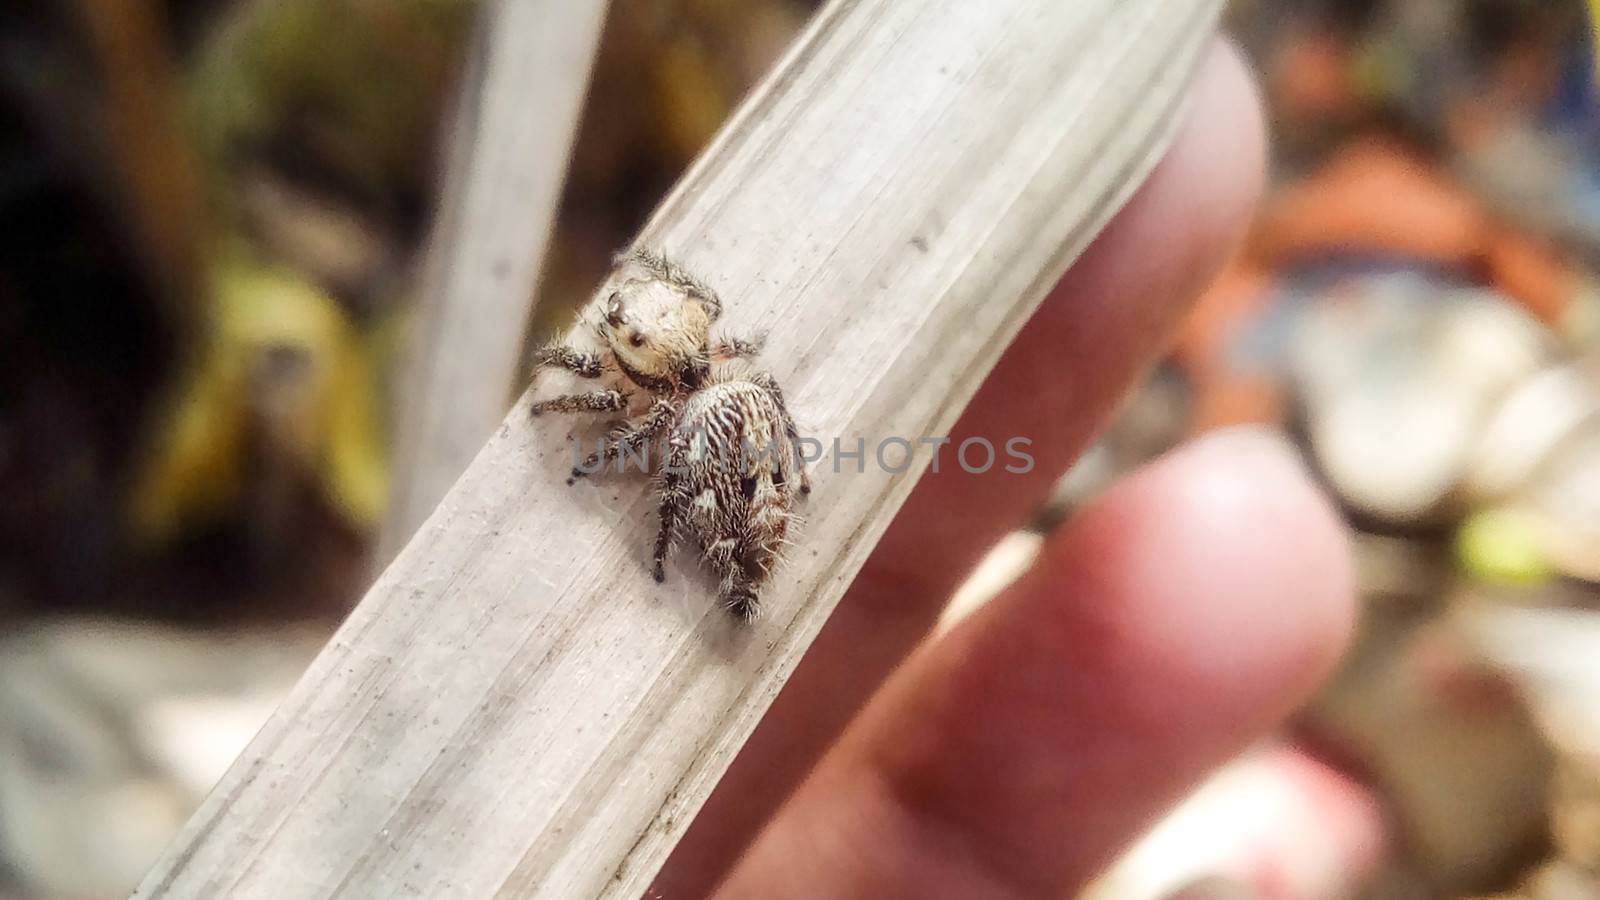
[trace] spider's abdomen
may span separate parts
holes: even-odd
[[[779,398],[760,384],[743,379],[715,383],[690,396],[669,441],[668,463],[678,473],[679,489],[689,504],[685,524],[710,557],[728,555],[746,565],[767,569],[786,537],[792,516],[797,462],[796,451],[785,428],[786,415]]]

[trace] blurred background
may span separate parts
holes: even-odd
[[[462,96],[484,43],[477,0],[36,0],[0,10],[0,898],[111,898],[127,893],[370,581],[400,466],[390,467],[422,291]],[[1002,543],[956,602],[970,607],[1025,563],[1038,539],[1111,478],[1203,430],[1250,421],[1287,427],[1354,527],[1366,622],[1343,672],[1284,734],[1225,770],[1090,889],[1093,897],[1600,897],[1600,117],[1590,8],[1579,0],[1237,0],[1228,26],[1257,64],[1275,130],[1273,181],[1253,238],[1205,298],[1170,356],[1027,529]],[[564,321],[749,86],[772,64],[817,5],[809,0],[615,0],[600,43],[527,333],[535,341]]]

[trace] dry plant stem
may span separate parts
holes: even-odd
[[[1188,80],[1218,13],[1216,0],[849,0],[828,7],[649,223],[640,243],[667,251],[722,294],[729,333],[770,333],[764,360],[784,385],[803,432],[852,448],[858,436],[869,441],[866,471],[820,463],[798,546],[766,592],[762,617],[742,626],[714,607],[714,586],[685,558],[658,588],[648,571],[653,517],[647,484],[637,476],[566,486],[574,452],[562,421],[514,411],[199,812],[138,896],[320,897],[377,896],[638,897],[783,683],[931,458],[897,476],[870,459],[879,439],[942,434],[1043,296],[1159,158]]]
[[[504,416],[519,367],[519,357],[607,7],[606,0],[499,0],[484,6],[447,166],[445,197],[433,234],[421,290],[422,306],[411,359],[402,379],[391,508],[379,542],[378,565],[387,564],[437,505]]]

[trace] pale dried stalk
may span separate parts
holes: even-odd
[[[819,466],[798,549],[766,593],[763,616],[743,627],[714,607],[712,581],[685,558],[658,588],[647,572],[654,506],[640,477],[565,486],[573,455],[561,419],[532,421],[515,410],[218,788],[141,891],[141,897],[507,896],[561,898],[638,897],[810,642],[929,460],[907,475]],[[640,241],[669,252],[723,294],[730,331],[771,333],[765,364],[781,378],[802,428],[827,440],[935,435],[947,429],[1031,310],[1157,159],[1184,87],[1218,14],[1215,0],[858,0],[832,3],[665,204]]]
[[[519,367],[519,352],[534,300],[606,11],[607,0],[496,0],[483,7],[471,70],[464,86],[441,211],[434,229],[421,294],[422,312],[411,357],[402,378],[391,506],[379,542],[378,559],[385,565],[433,510],[502,419]]]

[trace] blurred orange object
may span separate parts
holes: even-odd
[[[1485,211],[1471,195],[1424,160],[1393,141],[1371,138],[1353,142],[1339,151],[1319,170],[1282,191],[1270,202],[1257,228],[1257,250],[1275,269],[1305,257],[1339,249],[1382,253],[1447,264],[1469,264],[1481,255],[1489,226]]]
[[[1552,323],[1560,323],[1579,286],[1577,274],[1548,242],[1523,232],[1497,224],[1491,227],[1485,251],[1489,282],[1502,292],[1518,301],[1541,320]]]
[[[1394,141],[1375,137],[1351,142],[1318,171],[1282,190],[1268,205],[1258,225],[1251,249],[1268,269],[1279,270],[1307,258],[1342,250],[1407,258],[1460,269],[1508,295],[1546,322],[1559,321],[1578,282],[1571,266],[1553,246],[1494,217],[1472,193],[1425,158]]]
[[[1271,62],[1272,76],[1265,81],[1272,91],[1272,107],[1293,123],[1325,122],[1354,116],[1362,102],[1352,78],[1351,52],[1345,41],[1333,34],[1313,31],[1285,41]]]
[[[1283,414],[1282,390],[1267,373],[1235,372],[1223,357],[1231,336],[1261,311],[1269,299],[1274,275],[1246,256],[1237,257],[1203,294],[1178,337],[1173,353],[1175,361],[1186,372],[1193,389],[1193,404],[1188,428],[1195,433],[1233,425],[1278,422]]]
[[[1280,273],[1300,263],[1343,252],[1401,259],[1453,269],[1500,291],[1546,322],[1560,322],[1579,286],[1577,271],[1547,240],[1497,219],[1466,188],[1421,155],[1392,140],[1374,137],[1350,142],[1317,171],[1283,189],[1268,202],[1249,243],[1203,295],[1177,339],[1173,356],[1195,387],[1191,431],[1203,431],[1235,424],[1278,421],[1283,413],[1283,393],[1272,373],[1239,371],[1225,358],[1231,337],[1263,310]]]
[[[1260,311],[1267,301],[1274,279],[1274,275],[1249,256],[1241,255],[1235,257],[1203,294],[1179,335],[1173,351],[1176,361],[1190,371],[1204,369],[1214,364],[1216,352],[1239,327]]]

